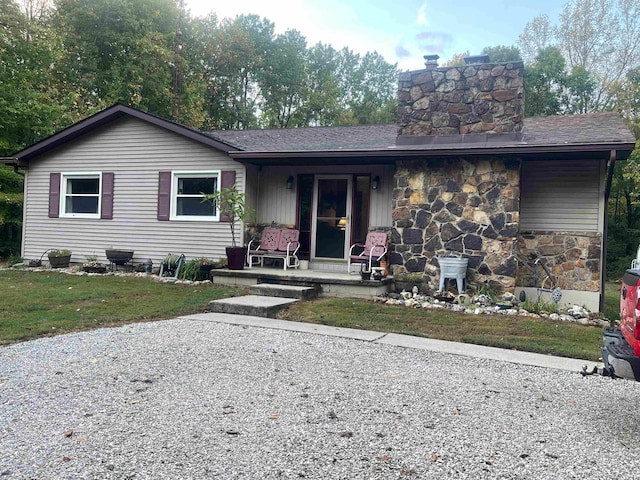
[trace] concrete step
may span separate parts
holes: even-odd
[[[300,300],[288,298],[277,298],[258,295],[245,295],[247,296],[235,297],[212,301],[209,304],[210,312],[257,316],[261,317],[274,318],[279,311],[286,308],[291,304]]]
[[[318,289],[313,287],[303,286],[287,285],[268,283],[260,283],[251,286],[249,290],[251,294],[272,297],[292,298],[308,300],[318,297]]]

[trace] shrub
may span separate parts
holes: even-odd
[[[50,249],[48,253],[49,258],[50,257],[60,257],[69,256],[73,253],[69,250],[65,249],[60,250],[58,249]]]

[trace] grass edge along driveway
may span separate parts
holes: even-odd
[[[0,345],[55,334],[142,321],[159,320],[206,311],[209,301],[245,293],[242,289],[211,284],[191,285],[153,282],[149,279],[129,276],[77,276],[53,271],[35,272],[15,270],[1,270],[0,278]],[[540,318],[527,317],[472,315],[439,310],[427,310],[380,304],[367,300],[348,298],[324,298],[308,302],[298,302],[280,316],[289,320],[410,335],[577,358],[594,361],[600,357],[601,329]],[[608,298],[612,303],[617,297],[612,293]],[[608,290],[615,292],[615,285]]]

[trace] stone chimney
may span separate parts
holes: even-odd
[[[398,99],[398,123],[400,136],[428,136],[485,133],[521,132],[524,107],[524,66],[522,62],[514,62],[491,64],[488,55],[465,57],[466,66],[438,67],[428,62],[432,56],[424,56],[428,63],[424,70],[401,73],[399,78]]]

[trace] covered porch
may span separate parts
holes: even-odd
[[[332,275],[347,274],[350,247],[356,243],[364,243],[369,231],[390,231],[392,223],[391,211],[395,165],[393,161],[372,158],[356,163],[335,162],[334,158],[322,161],[270,159],[255,163],[246,163],[247,179],[246,190],[248,203],[255,212],[254,221],[246,224],[245,244],[259,241],[265,227],[289,228],[299,230],[300,248],[297,255],[300,260],[307,261],[309,265],[306,275],[313,273]],[[351,275],[344,278],[360,280],[360,276]],[[260,267],[253,267],[248,270],[256,270]]]

